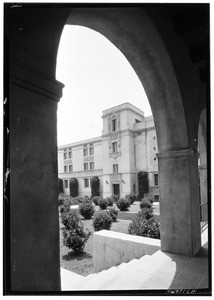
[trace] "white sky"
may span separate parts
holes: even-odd
[[[130,64],[125,57],[107,38],[93,30],[85,27],[66,25],[63,31],[58,52],[56,76],[57,80],[65,84],[63,91],[63,96],[58,105],[58,146],[63,145],[68,143],[77,142],[82,140],[99,136],[102,134],[102,111],[125,102],[129,102],[145,112],[146,116],[151,115],[151,109],[142,85],[136,74]]]

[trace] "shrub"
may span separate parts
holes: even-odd
[[[64,225],[66,229],[69,229],[71,227],[75,227],[75,224],[79,222],[80,222],[80,218],[79,214],[77,210],[68,210],[70,211],[66,211],[62,213],[61,217],[61,221],[63,225]]]
[[[98,177],[96,176],[92,178],[91,181],[91,193],[92,197],[96,196],[100,196],[100,181]]]
[[[98,204],[100,208],[100,209],[105,210],[106,209],[108,205],[108,201],[104,198],[100,198],[99,202],[98,200]]]
[[[119,196],[117,195],[113,195],[112,197],[115,203],[116,202],[119,200]]]
[[[113,197],[108,197],[106,198],[108,205],[109,206],[113,206],[114,202],[114,201]]]
[[[79,204],[79,211],[82,216],[86,219],[91,219],[93,215],[95,210],[93,204],[92,205],[91,201],[88,200],[84,201],[85,202]]]
[[[152,205],[153,203],[155,200],[155,199],[154,195],[150,194],[147,194],[146,197],[148,200],[149,201],[150,201]]]
[[[148,193],[149,189],[148,176],[148,174],[149,173],[145,172],[140,171],[142,172],[138,172],[138,183],[139,195],[141,199],[144,197],[144,194]]]
[[[63,214],[64,212],[68,212],[70,209],[70,207],[63,204],[59,206],[60,213]]]
[[[96,205],[98,205],[99,201],[101,198],[98,196],[94,196],[92,201],[94,201],[92,202]]]
[[[160,239],[160,229],[159,224],[155,219],[154,217],[148,218],[150,219],[145,218],[145,213],[143,212],[139,212],[136,217],[129,226],[128,229],[129,234],[147,237],[158,239]]]
[[[124,197],[128,199],[129,199],[130,203],[132,204],[137,200],[137,196],[133,193],[129,193],[131,194],[128,194]]]
[[[85,198],[84,200],[84,197],[80,196],[75,197],[75,199],[80,203],[84,202]]]
[[[64,205],[70,207],[72,204],[72,198],[68,197],[66,197],[64,201]]]
[[[75,197],[71,198],[71,202],[70,200],[71,205],[79,205],[80,201],[79,203],[78,197]]]
[[[71,197],[77,197],[78,195],[78,180],[75,178],[71,178],[70,181],[70,193]]]
[[[152,207],[152,203],[148,200],[149,199],[145,197],[145,198],[142,199],[140,203],[141,204],[139,204],[141,209],[146,208],[151,208]]]
[[[128,199],[126,198],[120,198],[117,202],[117,206],[121,211],[125,211],[129,208],[127,207],[130,207],[130,203]]]
[[[149,208],[145,207],[143,208],[142,208],[141,212],[143,217],[143,214],[145,218],[148,219],[152,218],[154,215],[152,207]]]
[[[71,249],[76,253],[80,253],[83,251],[85,244],[90,236],[91,232],[87,230],[85,232],[84,230],[82,222],[81,223],[79,215],[76,210],[75,212],[74,210],[70,210],[69,212],[65,213],[63,213],[62,218],[62,222],[65,227],[63,230],[63,244],[70,249]]]
[[[71,201],[70,197],[65,196],[62,198],[61,196],[60,200],[61,198],[60,203],[61,203],[59,207],[60,212],[62,215],[62,213],[70,210],[71,202]]]
[[[64,204],[65,198],[64,194],[62,193],[60,193],[58,197],[58,202],[59,206]]]
[[[118,211],[115,207],[112,207],[108,208],[107,212],[109,213],[112,219],[112,222],[116,222],[117,221]]]
[[[108,212],[104,211],[99,211],[95,214],[93,222],[93,226],[95,230],[95,231],[104,230],[102,229],[110,230],[112,222],[112,218]]]

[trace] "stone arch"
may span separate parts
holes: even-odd
[[[174,149],[184,149],[188,148],[188,139],[184,111],[181,96],[173,67],[164,44],[154,25],[148,16],[144,11],[137,8],[133,8],[129,9],[125,8],[74,8],[71,13],[66,24],[84,26],[94,30],[100,33],[110,40],[124,55],[130,63],[138,76],[144,88],[150,103],[153,114],[156,127],[159,151],[166,151]]]
[[[162,216],[161,222],[162,240],[162,250],[193,256],[200,248],[200,220],[198,225],[198,192],[195,182],[198,172],[197,158],[187,138],[192,135],[192,118],[197,120],[197,110],[190,109],[199,105],[198,97],[192,97],[192,90],[195,96],[199,88],[193,76],[189,76],[185,58],[180,71],[180,81],[178,85],[176,77],[180,61],[170,60],[168,51],[171,40],[168,35],[163,42],[158,26],[154,26],[155,17],[150,18],[143,8],[118,7],[102,9],[98,8],[65,8],[61,5],[48,7],[42,5],[38,7],[22,4],[21,10],[8,3],[5,7],[6,20],[5,32],[6,44],[10,46],[5,56],[5,77],[8,82],[5,91],[5,106],[10,116],[5,128],[6,142],[10,143],[10,149],[6,147],[5,152],[10,159],[10,165],[5,165],[5,191],[6,199],[4,209],[11,216],[6,220],[10,239],[6,245],[5,251],[10,291],[60,291],[59,228],[57,193],[57,155],[56,120],[57,102],[61,96],[62,85],[55,80],[55,72],[57,49],[64,24],[77,24],[90,27],[102,33],[120,49],[130,62],[143,84],[151,105],[156,125],[159,150],[159,165],[160,179],[160,192]],[[158,7],[156,13],[167,27],[169,23]],[[180,47],[174,44],[170,53],[180,57]],[[189,85],[184,98],[181,90]],[[172,20],[174,15],[169,10],[166,14]],[[10,194],[10,201],[6,198]]]
[[[201,246],[200,225],[200,211],[198,197],[199,197],[197,181],[198,173],[197,161],[198,157],[192,145],[191,127],[188,132],[186,114],[184,107],[184,102],[187,96],[185,85],[181,85],[176,76],[181,74],[182,67],[187,69],[189,74],[191,74],[191,70],[187,56],[183,57],[180,61],[183,65],[178,70],[173,67],[179,65],[176,55],[171,58],[169,49],[166,45],[154,22],[145,10],[136,8],[99,8],[74,8],[71,12],[66,24],[85,26],[97,31],[110,40],[125,56],[137,74],[146,92],[152,111],[157,134],[157,139],[159,152],[157,156],[160,176],[159,184],[160,204],[161,232],[161,246],[162,250],[187,255],[195,255]],[[183,223],[183,215],[186,215],[188,220],[186,224]],[[182,54],[186,53],[179,43],[182,49]],[[188,66],[184,64],[188,61]],[[185,192],[180,193],[181,189]]]

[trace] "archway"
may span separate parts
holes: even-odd
[[[109,39],[125,56],[128,60],[138,76],[146,92],[153,114],[157,134],[160,183],[160,205],[161,227],[161,244],[162,250],[188,255],[193,255],[197,253],[200,248],[201,243],[200,238],[200,211],[198,197],[198,187],[194,179],[198,172],[197,165],[197,155],[194,149],[189,148],[191,145],[187,131],[185,114],[178,82],[173,66],[172,62],[161,37],[154,24],[146,13],[142,10],[130,8],[90,8],[76,8],[72,10],[66,24],[85,26],[97,31]],[[183,214],[187,218],[187,222],[183,222]],[[190,165],[195,171],[190,171]]]
[[[188,53],[191,38],[185,37],[189,44],[185,45],[185,39],[177,36],[179,32],[186,30],[193,25],[187,22],[191,17],[188,10],[183,28],[171,26],[175,19],[179,24],[179,18],[176,19],[175,10],[162,10],[158,7],[148,13],[149,9],[124,7],[105,8],[80,8],[55,6],[49,7],[41,5],[35,8],[26,3],[21,9],[7,5],[7,23],[5,34],[9,47],[6,60],[6,76],[10,81],[5,91],[5,104],[10,100],[9,113],[10,136],[5,130],[10,147],[10,186],[6,179],[5,190],[10,192],[10,202],[6,201],[5,210],[10,213],[9,226],[10,240],[6,246],[10,256],[6,258],[10,268],[8,274],[12,291],[53,291],[60,290],[58,223],[57,190],[57,163],[56,120],[57,102],[61,96],[62,85],[55,80],[55,70],[57,50],[61,32],[66,21],[89,27],[99,31],[113,42],[124,54],[130,62],[143,84],[152,108],[158,137],[159,155],[160,189],[161,226],[162,250],[193,256],[200,249],[200,226],[197,155],[194,146],[195,133],[198,127],[198,112],[204,104],[199,74],[192,63]],[[198,61],[198,47],[192,51],[192,59]],[[178,10],[179,15],[186,12],[185,8]],[[204,35],[199,33],[197,39]],[[201,6],[199,12],[201,16]]]

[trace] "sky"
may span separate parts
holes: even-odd
[[[64,84],[63,96],[58,104],[57,122],[58,140],[58,146],[100,136],[102,135],[102,111],[125,102],[129,102],[145,112],[145,116],[151,115],[151,111],[150,106],[142,85],[135,72],[125,57],[109,40],[99,33],[88,28],[80,26],[66,25],[62,34],[59,46],[57,60],[56,79]]]

